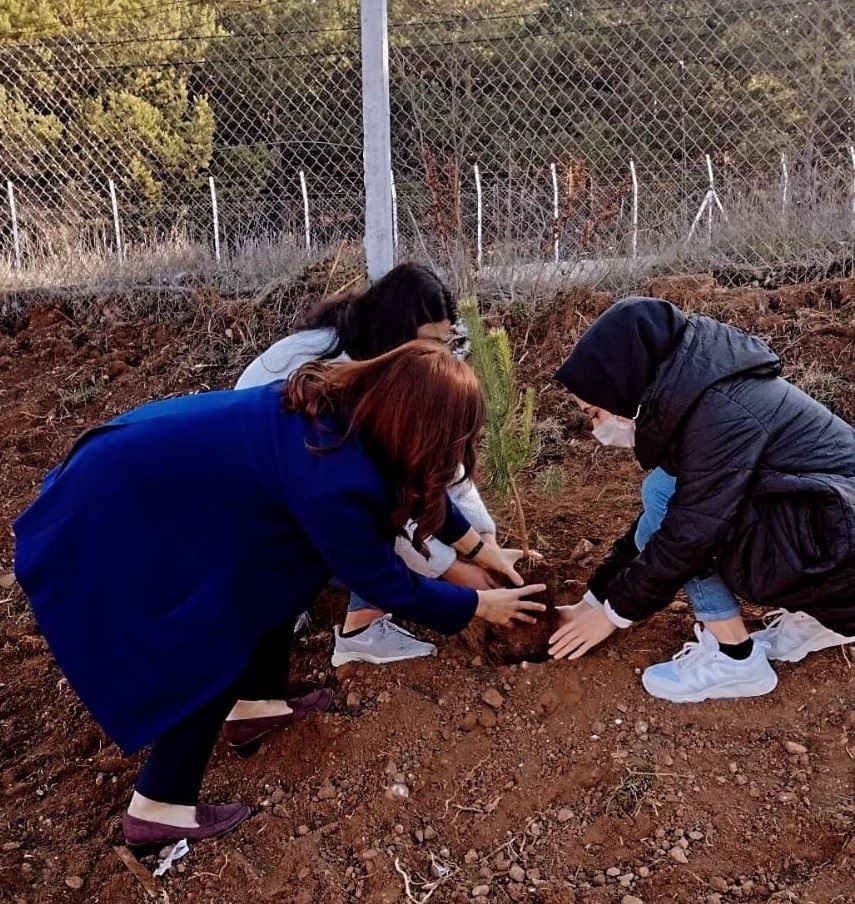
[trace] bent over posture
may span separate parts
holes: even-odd
[[[642,486],[642,512],[590,580],[584,600],[564,613],[566,624],[553,636],[553,656],[581,655],[618,628],[625,628],[666,606],[683,587],[703,628],[696,626],[697,643],[688,643],[671,661],[647,668],[642,683],[652,695],[675,701],[758,695],[772,691],[778,679],[768,660],[798,661],[809,652],[850,641],[855,631],[855,430],[818,402],[782,378],[779,358],[762,340],[703,315],[684,316],[676,307],[660,299],[634,298],[616,303],[589,328],[556,375],[591,419],[594,433],[603,443],[633,448],[642,467],[650,471]],[[769,626],[750,638],[740,615],[739,597],[778,608]]]
[[[461,630],[476,613],[501,625],[544,607],[521,598],[543,587],[479,591],[413,575],[394,553],[394,540],[410,518],[417,518],[416,544],[435,534],[466,555],[481,541],[447,498],[446,488],[459,468],[472,472],[484,403],[473,372],[434,343],[414,342],[373,361],[339,365],[307,364],[287,383],[241,392],[215,392],[147,404],[85,434],[46,479],[40,495],[16,523],[16,573],[58,663],[91,713],[127,753],[151,745],[123,826],[131,844],[156,845],[186,837],[194,841],[227,831],[249,815],[244,805],[196,805],[206,765],[221,727],[232,745],[244,745],[314,709],[328,708],[332,694],[322,690],[299,700],[287,699],[288,645],[295,621],[333,575],[394,613],[449,633]],[[513,566],[520,552],[481,546],[476,562],[521,584]]]

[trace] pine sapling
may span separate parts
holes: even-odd
[[[533,425],[535,396],[532,388],[519,389],[508,335],[503,327],[486,330],[475,299],[466,299],[458,306],[469,335],[471,362],[482,386],[486,401],[486,417],[483,453],[487,482],[501,492],[509,493],[513,502],[523,552],[527,560],[532,560],[526,519],[517,483],[519,473],[532,462],[535,452]]]

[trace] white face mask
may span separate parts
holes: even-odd
[[[592,434],[602,445],[626,448],[633,448],[635,444],[635,421],[619,418],[610,414],[605,421],[593,428]]]

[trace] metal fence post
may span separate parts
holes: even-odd
[[[7,180],[7,190],[12,230],[16,270],[20,272],[22,268],[22,263],[16,204],[15,200],[13,184],[11,180]]]
[[[391,185],[389,176],[391,169],[389,77],[388,46],[388,17],[387,0],[361,0],[363,131],[363,149],[365,192],[365,232],[364,245],[369,278],[376,279],[392,268],[394,260],[394,236]]]

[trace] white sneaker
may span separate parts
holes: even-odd
[[[855,637],[846,637],[824,626],[812,616],[802,611],[793,612],[783,609],[778,609],[770,612],[764,617],[765,627],[751,634],[756,643],[763,645],[768,659],[792,662],[798,662],[810,653],[831,647],[855,642]]]
[[[699,702],[708,699],[751,697],[769,693],[776,687],[778,678],[768,661],[764,646],[755,644],[750,656],[744,660],[735,660],[720,651],[718,640],[697,623],[694,629],[698,642],[688,642],[671,660],[648,667],[641,676],[644,687],[652,696],[675,702]]]
[[[335,645],[331,663],[335,668],[348,662],[362,661],[377,664],[389,663],[432,655],[436,653],[436,648],[433,644],[421,641],[400,626],[391,621],[391,614],[386,614],[371,624],[359,634],[351,637],[341,637],[340,626],[334,627]]]

